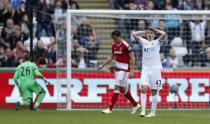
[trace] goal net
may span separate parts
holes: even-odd
[[[62,85],[62,91],[57,91],[62,93],[58,96],[58,109],[100,109],[108,107],[112,96],[115,82],[114,69],[114,61],[100,71],[95,69],[98,65],[104,62],[111,53],[112,40],[110,36],[111,32],[116,29],[120,30],[124,39],[132,46],[136,58],[135,67],[135,78],[129,79],[128,82],[131,93],[135,100],[139,102],[140,100],[141,67],[142,53],[141,45],[137,44],[131,35],[131,31],[143,30],[147,30],[149,26],[163,30],[167,33],[167,40],[161,43],[161,48],[160,55],[163,67],[162,77],[163,82],[158,99],[158,108],[166,109],[170,108],[187,109],[200,109],[209,108],[210,98],[210,88],[209,90],[210,82],[210,68],[210,14],[206,11],[146,11],[92,10],[69,10],[63,21],[64,26],[58,25],[56,29],[56,34],[63,33],[59,36],[60,40],[57,44],[58,48],[58,59],[63,58],[66,62],[66,66],[57,66],[57,78],[59,78],[58,85]],[[131,108],[130,103],[121,95],[120,95],[114,109],[127,109]],[[150,108],[151,104],[150,90],[148,91],[147,100],[147,107]]]

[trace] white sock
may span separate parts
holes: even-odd
[[[21,106],[23,105],[23,101],[21,100],[19,101]]]
[[[157,108],[158,99],[157,95],[153,96],[152,97],[152,104],[151,109],[152,113],[155,113]]]
[[[142,93],[141,94],[141,101],[142,111],[144,111],[145,113],[146,107],[146,94]]]

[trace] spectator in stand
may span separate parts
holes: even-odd
[[[155,0],[155,10],[164,10],[165,6],[165,0]]]
[[[14,31],[12,34],[11,33],[8,39],[10,46],[11,49],[13,50],[17,43],[17,42],[22,41],[20,42],[25,43],[23,42],[29,38],[23,33],[22,32],[20,27],[19,26],[15,26]]]
[[[124,10],[124,6],[125,2],[124,0],[113,0],[112,4],[113,2],[113,9],[120,10]]]
[[[60,0],[61,2],[61,8],[66,11],[68,9],[68,5],[67,4],[68,0]],[[55,1],[51,1],[54,3],[56,3],[57,0],[53,0]]]
[[[0,46],[3,46],[5,48],[9,48],[10,47],[9,43],[5,42],[5,39],[2,38],[2,32],[3,30],[1,26],[0,29]]]
[[[136,7],[138,7],[136,3],[134,2],[130,2],[128,6],[128,10],[135,10],[140,9]]]
[[[72,16],[71,21],[71,26],[72,36],[73,36],[77,35],[78,27],[80,27],[80,26],[83,21],[83,20],[87,20],[88,19],[84,16]],[[72,0],[70,0],[66,3],[68,3],[68,8],[71,9],[80,9],[80,8],[77,2]]]
[[[179,7],[181,10],[193,10],[194,6],[195,6],[194,1],[195,0],[182,0],[184,1],[180,2]]]
[[[4,67],[6,63],[6,59],[5,48],[2,46],[0,46],[0,67]]]
[[[59,59],[58,59],[55,65],[59,67],[66,67],[67,65],[67,60],[65,59],[67,59],[66,55],[64,55]],[[72,59],[72,61],[73,61],[73,60]],[[74,66],[73,65],[73,67],[74,67]]]
[[[191,48],[191,33],[189,24],[189,20],[182,20],[182,26],[181,24],[182,28],[182,36],[181,34],[182,38],[182,39],[186,45],[188,52],[189,54],[191,49],[190,46]]]
[[[14,21],[10,18],[6,21],[6,25],[3,29],[2,34],[2,38],[5,38],[3,39],[8,40],[9,36],[11,36],[14,31],[15,26],[14,25]],[[15,46],[14,45],[14,47],[15,47]]]
[[[201,48],[198,56],[196,57],[199,57],[195,60],[197,60],[195,66],[206,67],[210,67],[210,47],[209,47],[206,45],[202,50]]]
[[[57,45],[56,44],[55,37],[51,37],[50,40],[50,44],[48,46],[48,51],[49,55],[48,53],[49,57],[47,58],[49,58],[49,62],[52,63],[56,63],[56,51]]]
[[[205,41],[205,35],[206,23],[205,19],[204,21],[198,20],[194,20],[196,21],[190,21],[190,22],[189,26],[190,24],[191,34],[191,39],[192,37],[191,42],[191,46],[190,46],[192,54],[195,55],[197,54],[199,49],[200,49],[200,46],[203,41]]]
[[[207,58],[207,52],[206,51],[209,46],[205,43],[207,42],[202,42],[199,50],[198,51],[198,55],[193,57],[193,58],[197,59],[195,60],[198,64],[197,65],[201,67],[206,67],[207,65],[207,60],[206,62]]]
[[[86,17],[82,16],[72,16],[71,20],[72,26],[73,28],[74,26],[74,30],[78,30],[76,29],[81,25],[82,21],[88,19]]]
[[[77,9],[80,9],[80,7],[76,1],[74,0],[70,0],[66,3],[68,3],[68,9],[75,9],[73,10]]]
[[[160,48],[161,51],[164,55],[166,58],[169,54],[169,50],[171,47],[169,43],[168,42],[168,37],[166,36],[165,40],[167,41],[159,43],[161,44],[161,50]],[[159,22],[159,26],[158,26],[160,30],[167,32],[168,32],[168,31],[165,25],[165,20],[160,19]]]
[[[28,38],[30,34],[30,29],[29,28],[30,24],[28,15],[26,14],[24,14],[20,23],[21,30],[23,34],[25,34]]]
[[[160,52],[160,57],[163,69],[164,68],[169,68],[170,66],[168,60],[169,59],[166,59],[165,55],[163,55],[165,54]]]
[[[148,0],[147,10],[154,10],[155,4],[154,6],[154,1],[152,0]]]
[[[72,66],[75,67],[82,68],[86,68],[87,61],[86,57],[87,57],[86,55],[88,51],[87,49],[82,46],[80,41],[76,38],[73,38],[72,45]]]
[[[21,2],[23,1],[21,0],[10,0],[10,5],[11,3],[12,7],[15,11],[18,10],[19,7]]]
[[[172,68],[183,67],[184,65],[183,61],[181,57],[177,57],[175,51],[175,49],[171,48],[169,51],[169,58],[168,56],[167,60],[169,64],[168,64],[170,68]]]
[[[4,9],[3,8],[3,4],[2,0],[0,2],[0,10]]]
[[[178,9],[179,0],[165,0],[165,5],[170,4],[171,4],[173,8]]]
[[[8,1],[10,0],[5,0],[3,4],[3,8],[4,7],[1,11],[0,9],[0,23],[3,23],[4,25],[4,27],[8,19],[13,18],[14,13],[15,13],[12,7],[11,6],[10,2]]]
[[[140,10],[146,10],[147,9],[148,1],[149,0],[134,0],[134,3],[138,6],[136,7]]]
[[[22,19],[25,14],[28,14],[26,9],[26,5],[24,1],[23,0],[20,4],[20,8],[16,11],[15,11],[13,19],[14,19],[14,23],[18,25],[21,24]]]
[[[66,30],[65,25],[66,27],[65,22],[65,18],[59,18],[57,25],[56,36],[56,43],[61,45],[56,46],[58,47],[56,53],[57,51],[57,58],[59,58],[64,57],[62,56],[66,53],[66,49],[64,49],[66,44],[66,37],[62,37],[65,36],[66,32]]]
[[[206,66],[209,67],[210,67],[210,48],[209,46],[206,50]]]
[[[70,9],[80,9],[80,7],[78,3],[76,2],[78,1],[72,0],[60,0],[61,2],[61,8],[65,10]],[[56,3],[56,0],[55,1]]]
[[[99,48],[99,41],[92,36],[90,36],[89,39],[89,41],[87,49],[88,53],[87,51],[87,67],[95,67],[96,68],[98,63],[97,56],[97,55]]]
[[[205,10],[206,8],[205,4],[205,0],[196,0],[194,7],[195,10]]]
[[[23,43],[20,41],[18,41],[15,48],[14,47],[13,52],[15,56],[15,60],[19,62],[17,63],[22,63],[24,58],[24,52],[27,50],[26,47],[24,47]]]
[[[207,21],[207,26],[205,34],[206,34],[206,41],[209,46],[210,46],[210,20]]]
[[[158,26],[160,30],[167,32],[167,28],[165,24],[165,20],[161,19],[160,19],[158,24],[160,25]]]
[[[54,7],[55,5],[54,12],[54,19],[55,23],[57,23],[59,18],[61,18],[65,12],[65,9],[62,8],[62,0],[55,0]]]
[[[43,34],[42,33],[43,30],[45,30],[46,34],[48,37],[53,36],[54,32],[52,21],[51,15],[49,14],[53,14],[53,7],[51,3],[50,4],[49,0],[39,0],[38,4],[37,5],[37,11],[38,9],[36,16],[37,23],[36,32],[36,36],[38,39],[38,41]]]
[[[114,0],[113,5],[114,3],[114,9],[121,10],[127,9],[130,2],[130,0]]]
[[[180,36],[180,16],[178,15],[166,15],[166,18],[168,18],[168,20],[165,20],[165,23],[168,30],[168,38],[169,44],[173,38],[179,36]],[[177,9],[173,8],[172,4],[168,3],[170,4],[166,4],[166,10],[174,10],[174,11]]]
[[[40,41],[37,41],[34,51],[34,62],[38,65],[43,65],[44,63],[44,65],[48,63],[48,58],[49,54],[47,50],[44,48],[44,44],[43,41],[39,40]]]
[[[155,19],[155,16],[157,16],[157,18],[159,18],[158,15],[152,15],[151,15],[153,19],[148,20],[148,24],[150,28],[151,27],[158,28],[158,21],[159,20]],[[148,8],[146,9],[150,10],[154,10],[155,4],[154,6],[154,1],[153,0],[149,0],[148,4]]]
[[[88,19],[84,19],[81,24],[78,28],[78,34],[77,34],[80,39],[81,43],[83,46],[83,47],[87,48],[89,40],[89,38],[91,35],[93,39],[97,39],[97,37],[94,29],[92,28]]]
[[[19,62],[15,59],[15,55],[13,51],[10,50],[12,49],[7,48],[6,51],[6,60],[5,67],[17,67],[18,64],[19,66]]]

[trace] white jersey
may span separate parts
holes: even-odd
[[[158,69],[162,69],[162,66],[159,51],[160,53],[160,44],[159,39],[154,40],[150,41],[149,41],[145,39],[140,37],[140,42],[142,46],[143,57],[142,60],[142,70],[149,70]]]

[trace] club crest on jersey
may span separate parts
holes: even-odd
[[[144,48],[144,52],[150,53],[155,51],[155,48],[153,47],[149,48]]]

